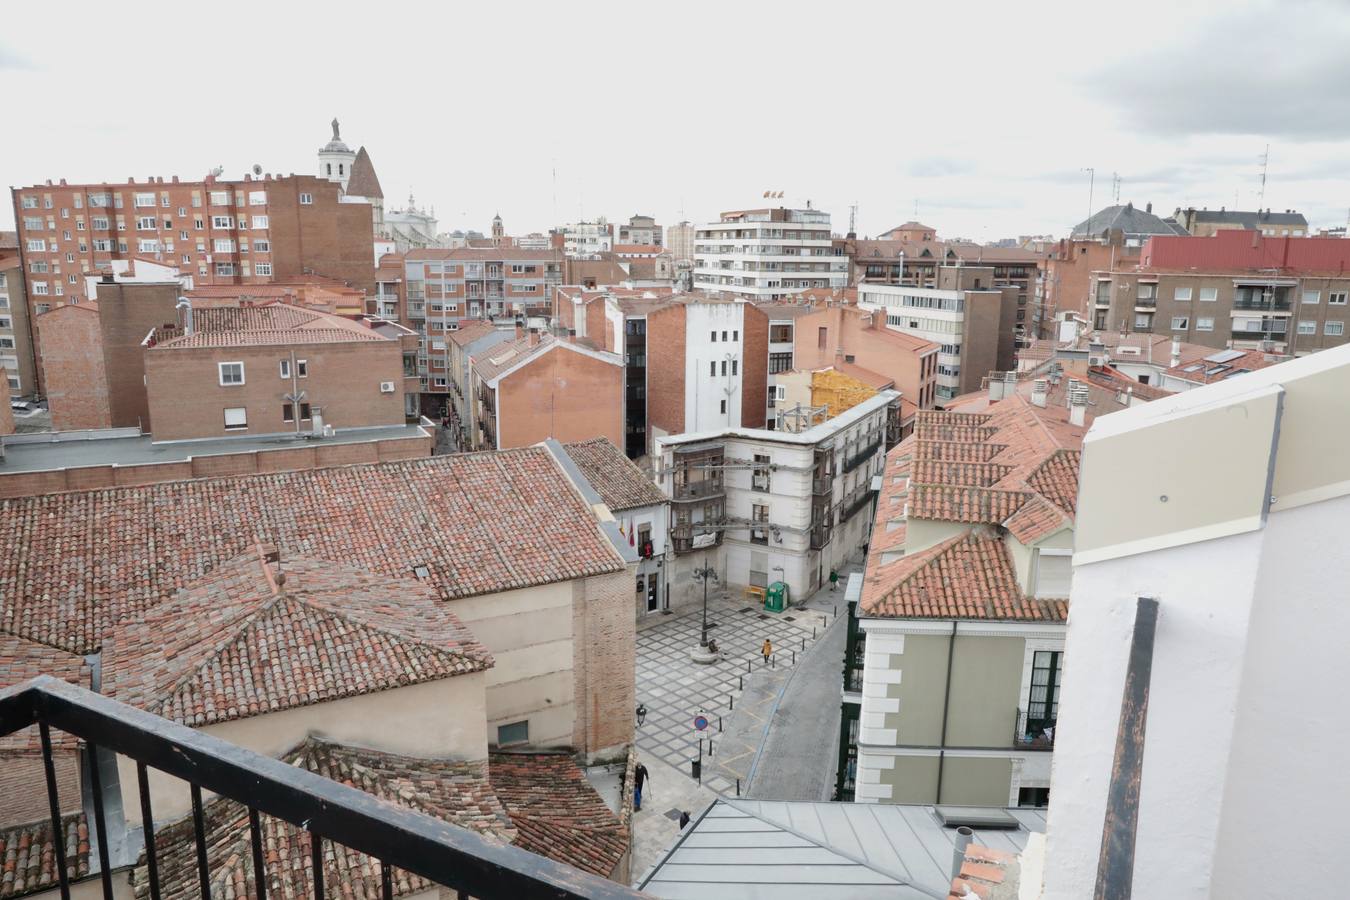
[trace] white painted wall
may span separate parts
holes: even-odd
[[[741,426],[742,385],[744,376],[744,306],[738,303],[688,303],[686,307],[685,400],[684,420],[686,432],[699,432]],[[729,358],[737,361],[737,375],[731,376]],[[717,363],[718,376],[709,376],[711,362]],[[728,361],[728,375],[720,375],[722,361]],[[717,342],[709,340],[713,331],[717,333]],[[726,404],[726,412],[720,411],[723,400]],[[725,330],[728,340],[721,340]]]

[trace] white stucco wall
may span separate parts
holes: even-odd
[[[691,303],[686,305],[685,405],[684,418],[686,432],[699,432],[741,426],[742,385],[744,374],[744,339],[743,306],[738,303]],[[721,363],[729,358],[737,361],[737,375],[731,376],[729,360],[727,376],[721,376]],[[710,376],[709,362],[717,362],[718,376]],[[710,341],[710,334],[715,331],[718,338],[716,342]],[[726,401],[727,411],[721,413],[721,401]],[[722,331],[727,332],[727,341],[722,340]]]

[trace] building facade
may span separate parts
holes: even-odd
[[[23,265],[17,251],[0,248],[0,368],[5,368],[7,392],[2,399],[33,396],[38,392],[37,372],[31,321],[33,311],[27,300]]]
[[[1186,342],[1220,349],[1255,350],[1287,355],[1301,355],[1345,343],[1350,307],[1350,243],[1332,238],[1270,238],[1245,230],[1224,229],[1209,237],[1162,237],[1150,239],[1135,266],[1121,266],[1092,272],[1093,325],[1101,330],[1167,334]]]
[[[820,210],[772,208],[723,212],[719,222],[699,225],[695,236],[693,284],[696,289],[719,291],[753,300],[772,300],[813,288],[844,288],[848,282],[848,260],[832,242],[829,214]]]
[[[1281,212],[1269,210],[1229,211],[1222,207],[1216,211],[1189,207],[1184,209],[1178,208],[1173,215],[1173,219],[1192,236],[1210,236],[1222,230],[1239,230],[1256,231],[1265,236],[1274,237],[1301,237],[1310,235],[1309,224],[1303,215],[1294,210],[1287,209]]]
[[[628,223],[619,225],[615,244],[627,244],[664,246],[663,227],[656,223],[654,217],[637,214],[629,218]]]
[[[554,232],[561,238],[563,250],[568,257],[589,257],[599,253],[611,251],[614,245],[613,226],[600,219],[594,222],[582,222],[563,225]]]
[[[979,390],[988,372],[1012,368],[1017,340],[1017,289],[1010,287],[993,287],[993,268],[952,266],[938,268],[938,288],[925,288],[864,284],[858,287],[858,309],[885,316],[885,327],[939,345],[936,367],[935,403],[940,406],[959,395]]]
[[[834,418],[799,433],[753,428],[724,428],[655,438],[653,454],[657,484],[670,500],[670,538],[673,557],[669,571],[671,606],[691,604],[702,596],[692,569],[713,566],[732,593],[781,581],[788,586],[790,598],[804,598],[827,581],[832,570],[862,555],[870,538],[875,476],[879,474],[886,447],[898,437],[898,394],[883,391]]]

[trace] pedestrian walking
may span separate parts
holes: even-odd
[[[642,797],[644,786],[650,774],[644,764],[638,763],[634,772],[634,810],[637,811],[641,809]]]
[[[761,650],[765,665],[768,666],[773,649],[770,639],[766,638],[763,643]]]
[[[837,571],[832,567],[829,578],[831,592],[835,592],[839,577]]]

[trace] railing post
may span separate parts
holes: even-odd
[[[58,872],[61,900],[70,900],[69,874],[65,852],[65,838],[62,824],[49,728],[45,721],[39,721],[38,725],[44,765],[51,819],[52,837]]]

